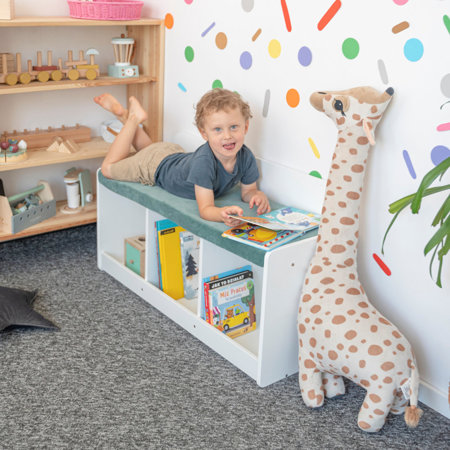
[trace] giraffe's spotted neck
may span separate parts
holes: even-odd
[[[326,193],[322,211],[322,218],[319,232],[317,253],[322,252],[332,255],[336,259],[343,261],[350,257],[355,259],[358,239],[359,219],[359,211],[369,146],[368,140],[361,126],[357,126],[339,131],[335,150],[332,161],[326,188]]]

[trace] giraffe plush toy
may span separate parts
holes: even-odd
[[[394,93],[392,87],[381,93],[371,87],[361,87],[337,92],[316,92],[311,95],[310,102],[317,110],[323,112],[335,122],[338,129],[338,138],[328,178],[316,252],[311,261],[305,280],[300,300],[298,321],[299,343],[299,381],[302,397],[308,407],[318,407],[322,405],[325,397],[329,398],[346,393],[342,376],[348,378],[368,391],[358,416],[358,426],[364,431],[375,432],[381,429],[389,412],[400,414],[404,411],[410,397],[410,405],[405,411],[405,421],[409,427],[417,426],[422,411],[417,407],[419,379],[418,369],[410,344],[395,326],[378,312],[369,301],[359,280],[357,269],[357,253],[359,210],[365,169],[370,145],[374,144],[373,133]]]

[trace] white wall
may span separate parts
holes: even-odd
[[[372,303],[402,330],[413,345],[418,361],[422,379],[421,400],[448,417],[447,393],[450,377],[450,265],[448,259],[442,275],[444,288],[438,288],[428,275],[428,261],[423,255],[423,247],[433,232],[430,223],[442,199],[427,199],[419,216],[405,213],[392,230],[383,256],[380,251],[383,234],[391,218],[386,209],[391,202],[415,190],[422,176],[434,166],[430,155],[436,146],[450,147],[450,131],[437,132],[437,125],[450,122],[450,93],[450,32],[444,25],[443,17],[450,14],[450,0],[365,0],[346,0],[335,16],[321,32],[316,26],[331,4],[331,0],[311,2],[286,1],[292,28],[287,32],[280,1],[240,0],[145,0],[144,15],[163,18],[170,13],[174,19],[174,26],[166,31],[166,69],[164,133],[166,140],[175,139],[178,133],[191,134],[193,142],[198,138],[193,123],[194,105],[202,94],[212,87],[213,80],[220,80],[224,87],[240,92],[252,105],[253,117],[247,143],[258,156],[307,174],[316,171],[326,179],[336,137],[336,128],[325,116],[315,111],[308,102],[309,95],[316,90],[342,89],[366,84],[381,90],[393,85],[396,94],[376,134],[377,145],[373,148],[367,172],[362,211],[358,264],[362,281]],[[94,89],[83,91],[70,106],[64,103],[54,111],[45,109],[45,119],[38,119],[50,125],[64,117],[98,124],[107,117],[90,102]],[[60,0],[16,0],[16,15],[67,15],[67,4]],[[319,212],[324,180],[313,179],[311,186],[316,193],[297,192],[298,205],[313,204]],[[411,38],[419,39],[424,47],[423,57],[414,62],[405,57],[404,44]],[[360,50],[356,58],[347,60],[341,49],[343,41],[351,36],[358,41]],[[307,66],[300,65],[297,54],[301,47],[308,47],[312,53],[312,63]],[[300,95],[300,103],[294,108],[286,103],[286,92],[294,88]],[[5,122],[20,128],[25,104]],[[393,273],[388,277],[372,258],[374,253],[380,256]],[[252,66],[248,69],[241,68],[240,57],[245,50],[252,55]],[[417,177],[413,179],[403,157],[404,149],[408,152]],[[268,45],[276,39],[281,47],[281,54],[275,58]],[[226,48],[219,49],[215,37],[223,32],[227,39]],[[391,28],[404,20],[410,27],[397,34]],[[194,59],[190,62],[184,57],[187,45],[194,49]],[[308,142],[310,137],[316,144],[321,157],[315,156]],[[266,91],[271,93],[267,114],[263,114]],[[379,59],[385,64],[388,80],[379,72]],[[73,99],[73,91],[67,91],[64,98]],[[259,28],[262,32],[253,42],[252,37]],[[5,116],[0,110],[0,123],[4,124]],[[90,46],[97,46],[95,35]],[[3,52],[17,49],[0,48]],[[214,23],[208,33],[201,35]]]

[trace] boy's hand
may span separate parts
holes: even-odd
[[[267,197],[263,192],[259,191],[251,197],[249,203],[249,207],[252,208],[257,205],[257,211],[256,211],[258,215],[261,214],[268,212],[271,210],[268,198]]]
[[[239,220],[228,216],[231,215],[229,214],[242,216],[243,215],[243,211],[240,207],[236,206],[228,206],[220,208],[220,212],[223,222],[228,226],[233,227],[238,225],[243,222]]]

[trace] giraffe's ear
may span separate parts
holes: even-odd
[[[364,118],[363,121],[363,128],[366,135],[371,146],[375,145],[374,134],[373,136],[372,129],[373,129],[372,122],[370,119]]]

